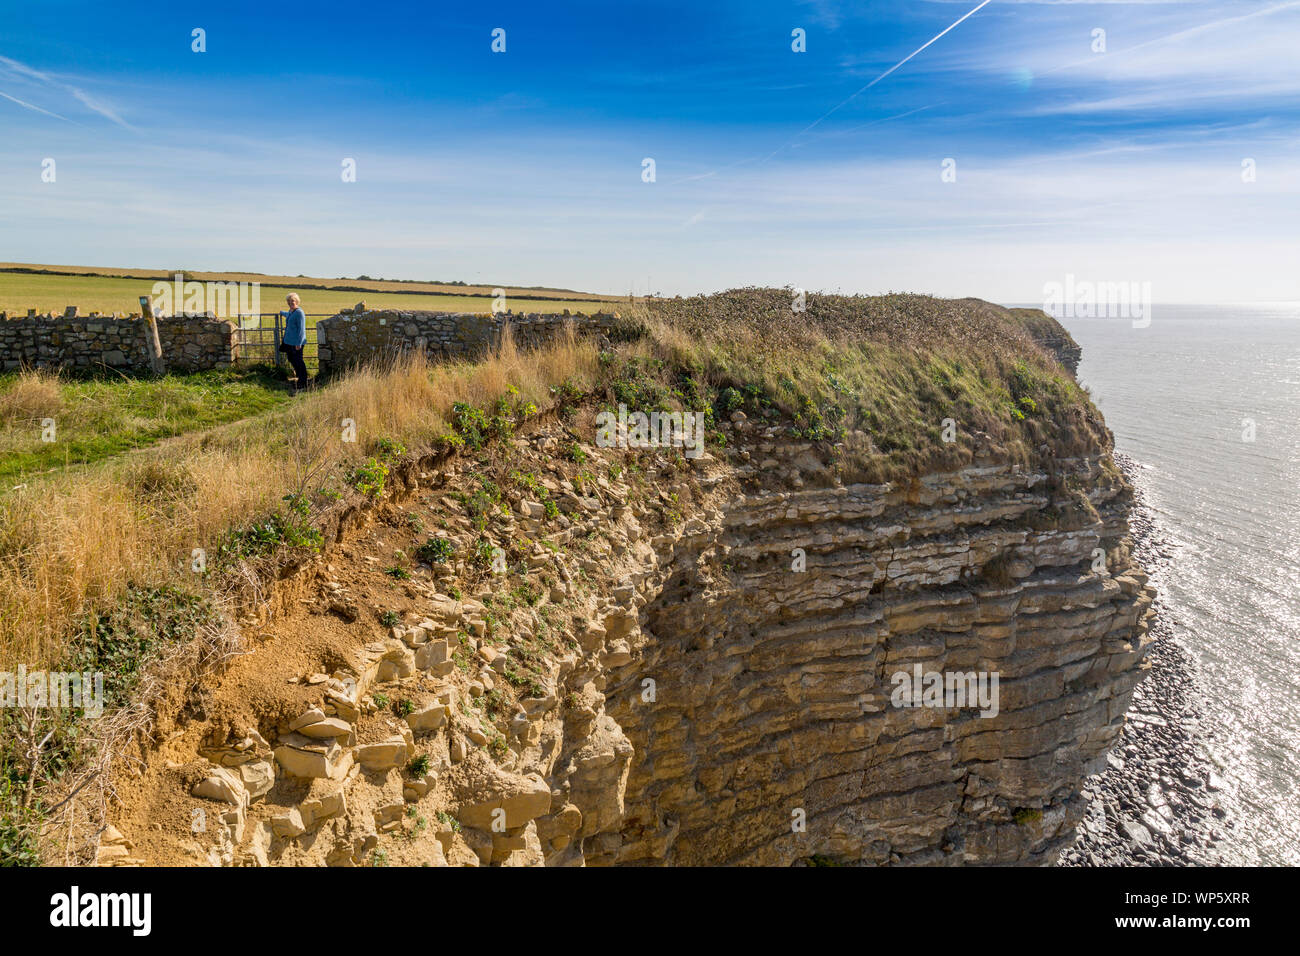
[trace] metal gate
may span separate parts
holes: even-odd
[[[235,363],[242,365],[262,365],[284,367],[288,365],[285,355],[279,351],[283,330],[283,318],[277,313],[262,313],[237,316]],[[318,345],[315,324],[309,322],[306,329],[306,343],[304,349],[304,361],[310,371],[318,370]],[[308,314],[307,319],[327,317],[331,314]]]

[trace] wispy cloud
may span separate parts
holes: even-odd
[[[1037,5],[1060,6],[1103,6],[1107,5],[1124,6],[1163,5],[1187,5],[1198,2],[1198,0],[999,0],[1000,5]],[[965,2],[965,0],[924,0],[924,2],[944,4],[955,4]]]
[[[1205,106],[1230,105],[1247,111],[1300,94],[1300,73],[1295,69],[1294,34],[1300,23],[1300,2],[1293,0],[1188,25],[1192,13],[1204,17],[1202,4],[1137,4],[1162,7],[1160,14],[1141,18],[1113,3],[1096,2],[1090,5],[1113,8],[1090,23],[1077,14],[1059,22],[1041,22],[1041,28],[993,48],[951,51],[933,66],[940,72],[994,76],[1017,74],[1036,92],[1033,104],[1011,110],[1012,115],[1143,114],[1169,122],[1176,116]],[[1090,52],[1089,45],[1094,28],[1105,29],[1109,47],[1103,52]],[[1087,3],[1057,4],[1083,7]]]
[[[51,77],[44,73],[6,56],[0,55],[0,65],[11,73],[34,80],[47,85],[54,83]]]
[[[70,96],[90,111],[125,129],[136,132],[135,127],[125,121],[115,109],[100,98],[87,92],[81,88],[12,58],[0,54],[0,68],[9,74],[11,79],[20,79],[46,90]],[[7,94],[0,93],[6,98],[35,111],[60,119],[67,119],[58,114],[18,99]]]
[[[770,283],[867,291],[903,288],[1030,302],[1046,277],[1068,273],[1144,277],[1183,299],[1297,298],[1295,220],[1300,210],[1300,80],[1293,52],[1300,2],[1223,0],[1177,3],[954,0],[946,5],[751,0],[701,7],[695,29],[682,31],[674,18],[616,5],[599,18],[546,11],[520,0],[508,0],[512,53],[495,58],[472,24],[429,59],[417,39],[363,18],[342,31],[323,21],[299,21],[264,4],[255,14],[231,14],[228,30],[292,32],[319,54],[310,65],[213,54],[172,58],[58,59],[60,45],[117,49],[150,28],[149,16],[126,9],[107,20],[40,8],[41,21],[0,40],[0,120],[12,134],[0,142],[0,206],[30,261],[252,268],[271,272],[501,280],[613,291],[650,287],[670,293]],[[32,176],[30,142],[61,159],[57,186]],[[132,123],[148,129],[150,150],[117,131]],[[789,29],[808,28],[809,51],[790,49]],[[1109,53],[1091,54],[1092,30],[1105,28]],[[358,181],[340,180],[342,157],[357,159]],[[658,182],[639,177],[646,155],[657,159]],[[941,163],[950,156],[960,171],[956,181],[941,180]],[[590,56],[619,42],[619,56]],[[1259,177],[1242,178],[1246,156]]]
[[[812,21],[833,31],[838,29],[843,24],[843,16],[835,0],[799,0],[800,5],[809,9]]]
[[[100,115],[127,130],[136,131],[134,127],[128,123],[111,107],[77,87],[68,86],[67,89],[69,93],[91,111]]]

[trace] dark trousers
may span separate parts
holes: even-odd
[[[305,388],[308,383],[308,373],[303,356],[304,348],[301,346],[296,347],[292,346],[287,346],[287,357],[295,373],[297,380],[297,384],[299,388]]]

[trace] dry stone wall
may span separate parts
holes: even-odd
[[[609,313],[590,316],[561,314],[493,314],[382,310],[365,310],[359,307],[320,321],[316,325],[320,367],[323,374],[344,369],[352,365],[412,350],[423,350],[432,361],[480,356],[499,346],[504,329],[508,326],[516,344],[524,348],[532,348],[562,336],[570,325],[580,334],[606,334],[613,329],[617,317]]]
[[[211,316],[179,316],[156,319],[164,362],[172,371],[196,371],[228,367],[236,360],[238,342],[235,325],[229,321],[217,319]]]
[[[144,373],[152,370],[149,321],[139,317],[120,318],[93,313],[83,317],[71,308],[61,316],[28,314],[25,318],[10,318],[0,312],[0,370],[13,371],[23,368],[59,369],[88,372],[103,368]],[[165,368],[177,371],[196,371],[230,366],[236,357],[237,342],[234,324],[208,315],[164,317],[156,319]]]

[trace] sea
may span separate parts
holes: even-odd
[[[1193,659],[1200,698],[1202,744],[1224,783],[1221,796],[1236,824],[1219,848],[1227,864],[1300,865],[1300,303],[1233,305],[1154,305],[1143,320],[1067,317],[1060,319],[1083,349],[1078,374],[1115,435],[1116,448],[1139,463],[1136,479],[1168,545],[1152,575],[1177,639]]]

